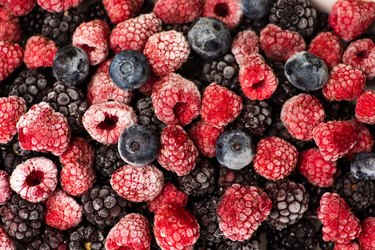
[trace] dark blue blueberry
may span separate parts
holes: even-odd
[[[329,72],[327,67],[324,61],[318,57],[306,51],[303,51],[296,54],[288,59],[285,65],[285,74],[288,79],[292,85],[301,90],[306,91],[315,91],[322,88],[326,83],[329,76]]]
[[[89,73],[89,60],[88,56],[85,51],[80,48],[69,45],[62,48],[58,51],[54,59],[53,68],[53,73],[56,79],[60,82],[64,83],[68,85],[76,85],[84,81],[87,77]]]
[[[273,0],[242,0],[243,11],[245,16],[250,19],[260,19],[268,15],[273,3]]]
[[[253,142],[250,136],[243,132],[238,130],[232,130],[224,133],[219,137],[216,146],[216,157],[220,164],[230,169],[239,170],[243,168],[251,163],[253,159],[255,154]]]
[[[230,32],[225,24],[217,20],[212,18],[202,17],[192,26],[188,33],[188,39],[192,49],[196,53],[201,57],[205,59],[215,59],[220,57],[224,55],[230,49],[231,43],[231,36]]]
[[[150,68],[146,58],[143,54],[137,51],[131,50],[124,50],[117,54],[113,59],[110,65],[109,72],[110,77],[117,86],[124,90],[133,90],[141,87],[148,80],[150,72]]]
[[[361,153],[357,154],[351,163],[350,167],[352,175],[357,178],[359,179],[368,180],[375,180],[375,153],[371,152],[367,153]]]
[[[139,125],[133,125],[124,130],[121,135],[118,142],[118,150],[121,157],[125,162],[134,166],[141,166],[146,165],[152,162],[155,158],[159,148],[159,141],[157,137],[147,128],[143,126]]]

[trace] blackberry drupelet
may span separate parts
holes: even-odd
[[[69,249],[72,250],[90,249],[91,250],[105,250],[104,243],[106,236],[104,231],[99,229],[93,228],[95,227],[88,225],[90,226],[82,226],[75,230],[70,233],[69,242]]]
[[[39,237],[29,244],[28,245],[26,250],[56,250],[65,249],[67,248],[66,237],[63,231],[58,230],[54,228],[48,227],[47,226],[41,235],[41,237]]]
[[[190,28],[191,24],[187,23],[183,23],[185,24],[165,24],[163,28],[164,31],[174,30],[181,33],[186,37],[187,37],[187,34]]]
[[[165,125],[157,118],[154,112],[154,107],[153,109],[151,97],[145,97],[140,99],[139,99],[136,105],[136,112],[138,116],[139,124],[144,126],[148,128],[154,133],[157,135],[161,133],[160,132]]]
[[[102,2],[103,1],[95,1],[94,3],[90,4],[86,12],[88,21],[99,19],[104,21],[108,24],[110,25],[111,24],[110,19],[104,6]]]
[[[237,241],[225,240],[218,244],[217,247],[218,250],[260,250],[260,241],[255,239],[249,239],[251,240],[241,241],[243,242]]]
[[[109,179],[114,171],[115,171],[126,164],[121,158],[118,152],[117,145],[106,145],[99,143],[95,142],[94,145],[96,151],[95,152],[95,159],[94,166],[95,168],[100,174],[104,179]]]
[[[39,34],[41,34],[45,16],[47,12],[43,9],[37,5],[31,12],[26,15],[22,16],[19,18],[21,27],[22,29],[22,35],[28,37]]]

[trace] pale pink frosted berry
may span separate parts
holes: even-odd
[[[4,170],[0,170],[0,194],[1,192],[0,199],[0,206],[3,205],[11,198],[12,192],[10,185],[9,179],[9,175]]]

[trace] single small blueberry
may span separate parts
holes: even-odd
[[[271,8],[273,4],[273,0],[242,0],[243,11],[245,16],[250,19],[260,19],[268,15]]]
[[[365,153],[360,153],[356,155],[350,165],[350,167],[352,175],[358,179],[369,180],[375,180],[375,153],[371,152],[367,152]]]

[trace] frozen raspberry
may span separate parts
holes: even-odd
[[[143,0],[102,0],[103,4],[107,12],[110,19],[113,24],[117,24],[135,16],[139,11],[142,6],[143,2]]]
[[[358,121],[363,122],[361,123],[371,124],[371,125],[375,124],[375,92],[370,90],[365,92],[358,98],[355,110],[355,115]]]
[[[227,25],[229,29],[233,29],[238,26],[242,19],[243,15],[243,10],[241,0],[205,0],[203,7],[203,17],[211,17],[216,19],[222,22]]]
[[[58,172],[55,163],[48,159],[44,157],[36,157],[28,160],[22,163],[16,167],[12,174],[10,178],[10,184],[12,189],[17,193],[24,199],[31,202],[35,203],[43,201],[47,199],[55,189],[58,181],[57,176]]]
[[[153,35],[162,31],[162,21],[158,18],[152,13],[148,13],[125,21],[118,24],[112,31],[110,37],[110,47],[116,54],[123,50],[130,50],[143,51],[145,45],[148,39]]]
[[[41,67],[52,67],[54,58],[58,50],[58,48],[54,41],[44,37],[40,36],[33,36],[28,39],[25,47],[24,58],[24,62],[29,69],[35,69]]]
[[[285,102],[283,106],[281,111],[280,118],[290,134],[296,139],[301,140],[307,141],[313,139],[312,131],[314,127],[323,122],[325,117],[325,113],[322,105],[316,97],[308,94],[300,94],[295,96],[294,96]]]
[[[126,128],[136,123],[137,121],[137,117],[131,107],[125,104],[118,102],[112,101],[108,101],[110,102],[105,102],[91,105],[84,115],[82,119],[83,124],[85,128],[92,138],[103,144],[116,144],[122,131]]]
[[[19,42],[21,39],[21,29],[18,18],[12,15],[6,9],[1,7],[1,4],[0,6],[0,41]]]
[[[267,65],[261,55],[255,53],[250,55],[249,55],[244,58],[240,67],[239,78],[241,88],[245,96],[252,100],[262,100],[270,98],[276,89],[278,84],[278,79],[275,75],[270,66]]]
[[[190,53],[190,46],[186,38],[182,33],[172,30],[154,34],[150,37],[145,45],[143,53],[147,58],[149,62],[151,68],[154,73],[159,76],[165,76],[173,72],[182,66],[187,60]]]
[[[343,56],[343,62],[348,65],[350,65],[362,71],[366,75],[368,79],[373,79],[375,76],[375,42],[370,39],[361,39],[351,43],[347,48]]]
[[[153,229],[157,243],[162,249],[192,249],[192,247],[199,237],[200,227],[195,217],[189,212],[183,208],[169,205],[166,205],[159,209],[155,215],[154,220],[154,227]]]
[[[241,65],[245,57],[253,53],[258,53],[259,51],[259,38],[257,34],[252,30],[250,29],[246,29],[248,30],[241,31],[237,34],[232,43],[231,53],[235,56],[235,58],[238,64]]]
[[[16,247],[9,236],[8,236],[6,232],[0,224],[0,249],[7,250],[16,250]]]
[[[314,140],[320,151],[324,159],[328,161],[335,161],[343,156],[356,144],[357,140],[357,133],[355,125],[349,121],[330,121],[326,123],[321,123],[313,129],[313,136]]]
[[[215,83],[213,83],[206,88],[203,95],[202,101],[201,114],[203,121],[209,123],[218,128],[223,127],[235,120],[240,113],[242,109],[242,98],[233,92],[226,88]]]
[[[152,101],[156,116],[161,121],[167,124],[179,124],[183,126],[188,124],[199,115],[199,111],[201,103],[201,98],[200,93],[196,86],[193,82],[188,80],[177,74],[173,73],[165,77],[155,84],[152,94]]]
[[[17,128],[19,143],[22,149],[27,150],[31,150],[45,152],[50,152],[55,155],[58,156],[65,152],[69,145],[70,137],[70,128],[67,119],[60,112],[55,112],[51,106],[44,102],[42,102],[31,107],[26,114],[22,115],[17,124]]]
[[[375,21],[375,2],[371,1],[345,0],[338,0],[333,6],[328,19],[330,25],[333,29],[340,37],[346,41],[352,40],[356,38],[366,31],[369,26]]]
[[[335,244],[333,250],[360,250],[359,247],[358,243],[354,242],[351,242],[346,244],[344,243],[339,243]]]
[[[17,44],[12,43],[7,41],[0,41],[0,81],[4,80],[6,78],[17,68],[22,64],[23,54],[23,49]]]
[[[10,199],[12,195],[12,191],[10,186],[9,175],[4,170],[0,170],[0,194],[1,192],[0,201],[0,206],[4,205]]]
[[[59,1],[53,0],[37,0],[38,5],[45,10],[49,12],[62,12],[66,11],[71,8],[76,7],[83,1],[81,0],[57,0]]]
[[[17,16],[23,16],[31,12],[36,4],[36,0],[4,0],[0,2],[12,15]]]
[[[61,230],[66,230],[76,226],[81,222],[82,218],[82,206],[77,203],[74,199],[62,191],[57,189],[45,202],[46,212],[44,219],[46,224],[54,228]]]
[[[21,116],[21,115],[25,113],[27,109],[25,101],[21,97],[12,96],[8,97],[4,97],[0,98],[0,118],[1,122],[0,131],[0,144],[5,144],[11,141],[13,137],[17,132],[16,125]]]
[[[322,32],[317,35],[311,42],[309,46],[309,52],[319,57],[325,62],[329,69],[331,69],[335,66],[340,63],[343,51],[343,47],[340,41],[340,38],[331,32]]]
[[[334,193],[327,193],[329,192],[323,194],[320,201],[320,206],[318,209],[317,214],[323,225],[322,232],[324,241],[332,241],[335,243],[348,243],[352,240],[358,237],[361,230],[358,218],[355,217],[347,203],[338,194]]]
[[[318,148],[311,148],[301,153],[299,159],[298,168],[301,174],[304,175],[309,182],[316,186],[323,187],[329,187],[333,185],[334,179],[334,175],[337,169],[335,162],[325,160],[320,152]]]
[[[185,207],[187,204],[188,198],[187,194],[183,192],[178,190],[172,183],[166,183],[163,187],[161,193],[156,197],[152,200],[147,203],[149,211],[155,213],[156,213],[158,209],[159,209],[165,205],[173,205],[179,207]]]
[[[367,127],[366,127],[362,124],[356,121],[355,125],[357,129],[357,141],[355,145],[350,149],[346,155],[347,158],[351,160],[355,155],[356,154],[362,152],[371,152],[373,149],[374,143],[374,139],[372,134]]]
[[[362,229],[358,239],[361,249],[362,250],[371,250],[375,249],[375,217],[368,217],[361,223]]]
[[[217,214],[220,228],[226,238],[235,241],[242,241],[250,239],[253,234],[264,220],[267,218],[271,211],[272,207],[272,203],[267,194],[257,187],[251,186],[242,186],[238,184],[234,184],[225,191],[218,204],[217,209]]]
[[[64,166],[69,163],[84,166],[91,167],[93,166],[94,150],[92,146],[84,139],[82,138],[76,137],[71,140],[68,148],[59,158],[62,165],[63,166]]]
[[[145,250],[150,249],[151,242],[151,238],[150,227],[148,220],[143,215],[135,213],[131,213],[122,218],[109,232],[105,241],[105,249],[110,250],[126,249],[130,249]]]
[[[349,65],[339,64],[334,67],[330,73],[330,77],[326,84],[323,88],[323,93],[326,98],[331,101],[341,101],[345,100],[347,101],[351,101],[359,97],[364,91],[366,82],[366,78],[363,73],[359,70]]]
[[[130,165],[126,165],[119,169],[115,171],[112,175],[110,182],[113,189],[118,195],[130,201],[136,202],[140,202],[149,201],[155,198],[161,192],[163,185],[164,181],[164,177],[162,172],[155,166],[150,164],[141,167],[137,167]]]
[[[279,27],[273,24],[269,24],[261,31],[260,36],[260,47],[264,52],[267,58],[272,59],[278,61],[287,61],[290,57],[299,52],[305,50],[306,44],[302,36],[297,32],[292,31],[288,30],[283,30]]]
[[[192,22],[201,16],[203,6],[202,1],[198,0],[158,0],[154,6],[153,13],[165,23],[168,24],[181,24],[188,23]]]

